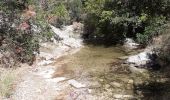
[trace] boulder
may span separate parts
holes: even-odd
[[[129,58],[124,62],[127,64],[131,64],[129,65],[133,64],[131,65],[138,67],[143,68],[143,67],[155,70],[159,70],[161,67],[157,60],[157,55],[155,53],[148,49],[146,49],[146,50],[136,55],[129,56]]]
[[[148,56],[152,53],[148,52],[144,51],[145,52],[142,52],[136,55],[130,56],[129,57],[126,61],[126,62],[130,64],[134,64],[136,66],[144,66],[149,62],[151,62],[150,56]]]
[[[126,49],[130,50],[138,48],[139,44],[137,44],[134,40],[130,38],[126,38],[124,42],[124,45],[123,45]]]
[[[148,73],[148,71],[146,69],[138,68],[132,65],[130,65],[129,68],[130,71],[135,74],[141,74]]]

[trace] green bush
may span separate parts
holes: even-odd
[[[111,41],[116,42],[121,39],[124,39],[119,37],[129,37],[136,38],[140,43],[145,44],[152,38],[152,36],[156,35],[159,30],[159,26],[160,28],[165,22],[168,18],[170,14],[168,11],[170,10],[170,1],[168,0],[158,0],[154,1],[146,0],[87,0],[85,3],[85,8],[87,15],[85,22],[85,30],[87,34],[90,34],[95,35],[96,33],[101,35],[102,37],[104,34],[104,40],[112,39],[111,40]]]
[[[10,52],[13,58],[17,63],[18,61],[20,62],[32,64],[35,59],[35,54],[38,53],[39,53],[39,39],[42,38],[49,38],[53,35],[52,34],[49,30],[48,25],[46,22],[42,23],[40,23],[44,21],[40,17],[36,18],[32,18],[27,15],[24,15],[30,19],[25,19],[21,17],[21,14],[23,14],[23,10],[24,10],[27,8],[29,0],[23,0],[18,1],[12,0],[10,1],[1,1],[0,4],[2,5],[1,8],[2,8],[1,11],[0,16],[2,20],[2,23],[0,23],[0,44],[1,52],[6,52],[6,51]],[[40,32],[36,33],[37,32],[33,31],[38,29],[34,29],[34,26],[38,26],[36,27],[40,29]]]
[[[65,5],[62,3],[60,3],[55,6],[54,7],[52,10],[51,14],[55,15],[57,18],[55,24],[56,27],[61,27],[61,25],[67,25],[65,24],[69,23],[70,18],[68,10],[67,10]]]
[[[170,61],[170,33],[169,35],[170,32],[170,24],[168,24],[169,26],[165,27],[167,28],[162,31],[163,32],[162,37],[161,39],[160,37],[161,43],[158,45],[161,45],[154,50],[156,50],[158,54],[158,58],[160,62],[162,65],[163,66],[167,66],[168,65],[169,67]]]
[[[136,34],[137,40],[138,42],[144,45],[147,45],[148,44],[151,39],[152,41],[152,38],[161,34],[162,33],[164,33],[161,31],[164,31],[164,25],[166,24],[166,20],[165,17],[162,16],[158,17],[160,16],[153,18],[149,20],[150,21],[146,23],[149,25],[146,26],[143,32],[139,33]]]
[[[68,4],[68,6],[70,13],[71,21],[79,21],[83,20],[82,16],[83,12],[83,7],[82,0],[72,0],[74,1],[70,1]]]

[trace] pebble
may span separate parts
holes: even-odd
[[[111,82],[110,84],[115,87],[121,88],[120,87],[123,85],[117,82]]]

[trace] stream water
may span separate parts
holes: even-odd
[[[109,47],[107,48],[103,46],[98,46],[86,45],[86,46],[76,53],[71,55],[67,55],[57,60],[59,61],[56,62],[64,62],[57,70],[55,74],[54,73],[54,77],[58,77],[63,76],[69,78],[73,78],[82,83],[85,84],[90,91],[92,91],[93,97],[96,96],[95,100],[97,99],[101,100],[105,98],[110,99],[116,98],[114,99],[129,99],[133,98],[133,80],[131,76],[128,71],[125,70],[128,68],[120,67],[119,68],[119,60],[116,58],[124,56],[127,54],[119,47]],[[112,65],[117,64],[118,66],[114,66]],[[95,99],[91,98],[91,100]]]
[[[164,100],[169,100],[169,92],[166,91],[167,84],[165,85],[166,81],[160,82],[155,82],[156,79],[152,77],[157,75],[157,73],[151,74],[151,72],[147,71],[146,72],[148,73],[138,73],[134,73],[129,70],[129,65],[127,64],[123,64],[120,60],[116,59],[123,56],[127,56],[127,53],[125,53],[123,48],[115,46],[110,47],[100,46],[88,45],[84,45],[84,47],[80,50],[77,52],[72,54],[68,53],[68,54],[57,59],[53,65],[57,67],[56,70],[53,75],[53,78],[62,77],[64,77],[70,80],[73,79],[75,83],[76,82],[83,84],[84,88],[80,88],[76,89],[74,85],[70,87],[70,84],[67,88],[66,86],[64,87],[68,89],[63,89],[64,94],[71,97],[71,100],[105,100],[103,99],[110,100]],[[63,47],[65,47],[69,46],[74,48],[79,47],[81,47],[81,39],[79,38],[75,38],[73,32],[72,26],[68,26],[63,30],[58,29],[52,26],[53,29],[56,34],[63,38],[62,44],[66,46]],[[72,97],[74,97],[76,94],[76,98],[73,98]],[[154,80],[152,81],[150,83],[150,80]]]
[[[166,90],[164,86],[168,86],[163,83],[148,83],[148,81],[151,77],[150,74],[136,74],[138,75],[131,73],[128,69],[128,65],[126,65],[120,64],[120,60],[116,59],[119,57],[125,56],[127,55],[121,47],[109,47],[107,48],[103,46],[97,46],[87,45],[79,51],[77,53],[64,56],[58,59],[57,62],[62,62],[61,66],[58,69],[54,75],[54,77],[58,77],[63,76],[71,79],[75,79],[81,83],[86,85],[87,88],[91,90],[90,95],[96,96],[95,99],[100,100],[106,99],[109,100],[113,100],[115,99],[122,100],[169,100],[169,92],[166,92]],[[89,100],[93,100],[95,98],[91,98],[86,95],[86,98],[90,98],[89,99]],[[61,72],[62,69],[62,74]]]
[[[28,68],[28,70],[24,72],[22,77],[22,81],[18,83],[15,90],[13,94],[9,100],[170,100],[170,79],[163,75],[159,72],[147,71],[149,70],[141,71],[145,69],[139,69],[134,67],[132,71],[130,64],[124,64],[122,60],[118,59],[119,58],[128,55],[122,47],[116,46],[109,47],[101,46],[87,45],[83,45],[82,40],[80,37],[80,34],[75,34],[74,31],[73,25],[69,25],[71,26],[66,26],[62,29],[58,29],[52,26],[51,27],[55,34],[61,38],[61,41],[52,41],[55,43],[51,43],[46,42],[41,44],[40,54],[37,58],[37,62],[35,63],[34,67]]]
[[[125,53],[120,49],[122,48],[116,47],[112,47],[106,48],[102,46],[88,46],[90,45],[86,46],[76,53],[72,55],[68,55],[65,59],[67,59],[70,61],[66,64],[68,65],[68,69],[71,70],[75,70],[80,69],[84,71],[84,72],[88,72],[90,74],[95,74],[106,73],[111,70],[110,69],[111,63],[115,61],[117,57],[125,56]],[[82,73],[83,75],[83,72]]]

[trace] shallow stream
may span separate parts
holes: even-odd
[[[117,57],[127,56],[127,53],[124,52],[123,48],[119,47],[110,47],[98,46],[86,45],[86,46],[76,53],[74,54],[67,55],[58,59],[57,59],[56,63],[61,65],[58,69],[54,75],[54,77],[58,77],[63,76],[69,78],[73,78],[84,84],[86,84],[87,88],[92,90],[92,94],[95,95],[100,98],[100,94],[101,96],[101,100],[104,98],[108,100],[112,99],[112,100],[116,99],[121,100],[141,100],[139,99],[146,100],[168,100],[169,96],[168,97],[167,92],[160,95],[160,89],[162,90],[161,91],[165,92],[164,88],[158,88],[156,87],[160,87],[165,84],[163,83],[164,84],[150,83],[146,82],[150,79],[151,75],[149,74],[138,74],[138,75],[131,73],[128,69],[128,65],[121,64],[119,59],[118,61]]]

